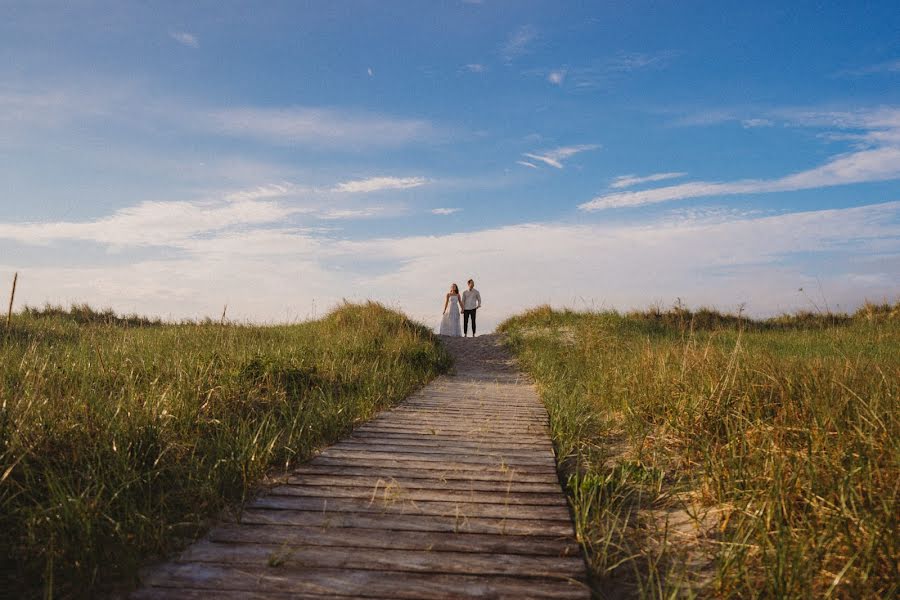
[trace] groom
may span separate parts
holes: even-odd
[[[469,288],[462,293],[462,298],[464,321],[464,337],[467,337],[468,324],[471,316],[472,328],[473,337],[475,337],[476,327],[476,310],[481,307],[481,297],[479,291],[474,288],[474,281],[470,278],[467,283]]]

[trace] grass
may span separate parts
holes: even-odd
[[[448,358],[429,331],[379,304],[344,305],[321,320],[297,325],[257,327],[214,322],[173,324],[94,311],[87,307],[30,309],[14,316],[12,328],[0,336],[0,589],[15,597],[94,597],[115,582],[126,587],[149,557],[165,555],[200,534],[221,511],[239,507],[269,471],[287,469],[404,397],[448,366]]]
[[[500,328],[523,365],[535,377],[551,417],[551,427],[577,526],[599,597],[834,598],[892,598],[898,594],[900,453],[900,304],[868,305],[852,316],[809,313],[758,321],[708,310],[692,312],[679,305],[667,311],[578,313],[539,308],[506,321]]]

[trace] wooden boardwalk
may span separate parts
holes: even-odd
[[[568,507],[558,482],[545,411],[533,387],[516,372],[492,335],[480,338],[446,341],[457,360],[457,374],[441,377],[393,409],[378,416],[295,471],[286,484],[275,487],[246,506],[239,523],[223,523],[173,561],[150,569],[134,599],[187,598],[478,598],[589,598],[584,563],[574,535]]]

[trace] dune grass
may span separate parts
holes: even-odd
[[[258,327],[210,322],[173,324],[94,311],[89,308],[27,310],[13,317],[11,329],[0,334],[0,588],[15,597],[92,597],[116,581],[127,586],[143,561],[166,554],[196,536],[223,510],[240,506],[267,472],[289,468],[405,396],[447,367],[450,360],[428,330],[379,304],[343,305],[319,321],[295,325]]]
[[[705,310],[692,312],[682,307],[622,315],[614,312],[578,313],[539,308],[506,321],[500,327],[522,364],[535,377],[551,416],[551,427],[576,520],[577,533],[585,549],[600,597],[831,598],[891,598],[898,594],[900,448],[900,305],[868,305],[854,315],[801,314],[760,321]]]

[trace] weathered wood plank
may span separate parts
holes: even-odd
[[[337,546],[353,548],[386,548],[399,550],[468,552],[478,555],[499,553],[538,556],[580,556],[580,549],[572,537],[527,536],[423,531],[406,531],[392,530],[388,533],[381,529],[333,528],[270,525],[224,524],[213,529],[207,538],[213,541],[232,543],[259,543],[289,546]]]
[[[558,492],[532,493],[512,492],[495,489],[489,491],[405,488],[398,484],[382,483],[365,487],[347,487],[336,485],[317,486],[308,483],[280,485],[267,491],[268,495],[281,495],[329,498],[355,498],[379,502],[402,500],[407,501],[435,501],[513,505],[549,505],[566,507],[567,503]]]
[[[467,455],[483,457],[498,456],[507,456],[523,458],[540,458],[555,461],[553,453],[547,448],[517,448],[507,449],[500,447],[479,447],[475,445],[467,447],[458,444],[442,443],[398,443],[375,438],[367,441],[352,439],[345,440],[336,444],[330,448],[357,450],[362,449],[372,452],[413,452],[425,454],[442,454]]]
[[[516,482],[514,486],[508,481],[455,480],[423,477],[419,478],[393,477],[379,477],[370,473],[362,476],[339,474],[331,474],[321,469],[296,470],[294,475],[287,478],[287,483],[295,485],[328,485],[333,489],[341,487],[362,487],[370,491],[388,486],[395,486],[405,490],[428,490],[453,492],[460,491],[473,492],[482,491],[502,495],[514,490],[518,493],[545,493],[558,494],[559,484],[546,482],[535,483],[527,482]]]
[[[573,536],[572,524],[568,519],[564,521],[470,517],[463,514],[456,516],[445,516],[410,514],[385,514],[369,513],[294,511],[295,510],[247,508],[241,515],[241,523],[260,524],[293,525],[326,527],[347,527],[390,530],[413,531],[426,531],[493,534],[503,535],[548,536]]]
[[[514,471],[517,475],[556,476],[556,469],[534,465],[506,465],[501,460],[492,465],[478,463],[418,460],[408,460],[378,457],[374,453],[370,456],[354,458],[332,457],[320,455],[310,461],[310,465],[347,466],[382,468],[393,468],[423,470],[435,470],[446,473],[474,472],[484,474],[497,474],[501,476]]]
[[[512,575],[553,579],[575,579],[584,574],[584,565],[581,557],[533,556],[495,553],[489,555],[460,552],[412,551],[405,550],[332,547],[287,547],[277,544],[237,544],[207,541],[202,541],[190,546],[178,559],[178,563],[197,562],[263,567],[277,565],[296,569],[313,568],[361,569],[429,573],[454,573],[474,575]]]
[[[373,501],[368,499],[335,497],[327,498],[282,494],[272,494],[255,499],[249,506],[255,508],[281,509],[319,512],[327,514],[338,512],[386,514],[406,514],[442,516],[483,517],[514,519],[539,519],[567,521],[570,516],[567,507],[559,505],[525,505],[493,503],[459,502],[428,500],[418,501],[388,498]]]
[[[553,480],[544,473],[536,474],[526,473],[513,469],[506,472],[491,472],[475,470],[457,470],[406,468],[366,465],[346,466],[342,464],[324,464],[316,465],[310,464],[293,470],[295,474],[307,474],[326,473],[334,475],[375,476],[382,478],[403,478],[436,479],[440,481],[456,480],[465,481],[485,481],[515,484],[524,483],[547,483]]]
[[[333,594],[365,598],[388,597],[400,599],[501,598],[585,598],[586,589],[580,581],[543,580],[520,577],[422,574],[388,571],[333,569],[294,569],[287,567],[253,567],[237,568],[220,565],[197,563],[191,564],[173,563],[163,567],[148,577],[147,584],[175,588],[192,588],[259,592],[261,590],[296,593]]]
[[[496,453],[492,455],[462,454],[455,452],[421,452],[407,449],[391,451],[366,448],[352,448],[333,446],[317,456],[321,457],[359,459],[366,460],[372,458],[383,460],[429,462],[445,464],[449,461],[461,464],[530,468],[535,467],[545,467],[554,473],[556,469],[554,458],[547,456],[525,456],[502,453]]]

